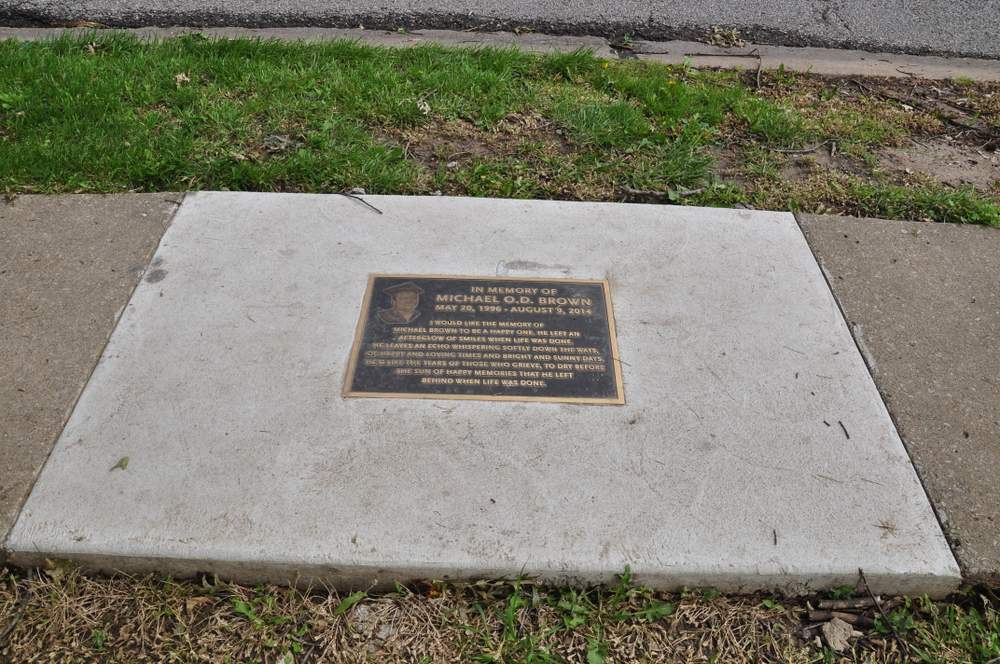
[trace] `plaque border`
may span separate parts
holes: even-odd
[[[598,405],[625,405],[625,398],[613,306],[609,284],[606,279],[582,279],[547,277],[481,276],[429,274],[370,273],[357,323],[342,390],[342,398],[391,398],[457,400],[538,402],[547,403],[568,403]],[[426,279],[449,279],[491,281],[554,282],[601,285],[604,295],[616,395],[612,397],[565,397],[518,395],[442,394],[357,391],[351,389],[373,294],[373,286],[376,278]]]

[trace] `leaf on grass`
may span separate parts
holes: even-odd
[[[127,469],[129,462],[129,456],[124,456],[118,460],[116,464],[109,469],[109,472],[118,469],[123,470],[123,471]]]
[[[191,79],[187,74],[182,72],[175,75],[174,80],[176,87],[179,88],[185,84],[190,83]]]
[[[14,109],[18,105],[24,101],[24,96],[19,93],[0,91],[0,110],[5,111],[9,111]]]
[[[596,639],[589,642],[587,653],[587,664],[605,664],[606,658],[604,651],[600,643]]]
[[[653,622],[672,615],[675,611],[675,606],[671,603],[652,600],[649,605],[638,611],[634,615],[640,619],[649,622]]]
[[[234,612],[240,615],[259,628],[264,624],[263,620],[257,614],[253,607],[249,604],[239,599],[233,598],[232,600]]]
[[[247,603],[238,599],[233,599],[234,611],[239,614],[251,620],[256,619],[256,615],[251,606]]]
[[[363,591],[358,591],[353,593],[340,602],[340,603],[335,611],[335,615],[340,615],[345,613],[355,605],[366,597],[367,597],[367,592]]]
[[[833,599],[845,599],[852,596],[855,592],[855,587],[851,585],[842,585],[830,591],[829,596]]]

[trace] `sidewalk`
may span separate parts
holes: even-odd
[[[953,426],[969,431],[969,442],[982,442],[981,455],[960,467],[931,432],[920,437],[921,428],[932,432],[953,411],[936,412],[904,391],[902,398],[893,380],[926,381],[927,374],[939,375],[944,350],[944,363],[965,367],[954,375],[958,386],[980,386],[992,373],[974,353],[991,345],[977,330],[997,330],[998,307],[990,307],[989,294],[997,291],[990,267],[998,254],[984,249],[980,261],[954,260],[1000,235],[991,229],[808,217],[801,221],[851,322],[865,330],[863,339],[881,391],[889,394],[889,404],[939,512],[943,511],[962,565],[971,579],[991,581],[996,575],[998,552],[988,539],[995,530],[988,527],[998,504],[979,470],[994,467],[996,456],[996,385],[979,387],[978,420],[953,420]],[[15,255],[4,258],[4,302],[13,302],[18,334],[8,335],[3,372],[14,398],[5,399],[3,455],[15,481],[4,489],[5,518],[12,518],[67,416],[123,306],[173,210],[176,195],[139,196],[21,197],[1,209],[4,224],[15,223]],[[950,300],[951,288],[933,291],[927,287],[941,279],[935,268],[975,291],[963,292],[959,302],[976,297],[983,310],[952,312],[957,322],[943,347],[939,322],[917,316],[925,325],[910,325],[908,341],[931,347],[925,356],[900,359],[899,352],[878,340],[894,337],[898,319],[883,306],[865,308],[873,299],[857,295],[895,286],[915,289],[886,297],[886,301],[905,303],[921,292],[929,309],[940,311]],[[859,271],[858,266],[876,264],[856,252],[862,247],[877,256],[887,255],[886,243],[898,247],[900,262],[913,261],[922,267],[906,279],[886,279],[884,273]],[[895,233],[878,231],[889,228],[919,232],[927,240],[909,247],[897,245]],[[967,313],[975,315],[981,328],[965,327],[960,322]],[[841,241],[843,235],[865,234],[860,245]],[[941,494],[944,480],[961,489]],[[57,225],[64,218],[74,219],[84,226]],[[902,379],[887,370],[896,363]],[[891,524],[886,524],[886,537],[894,537]],[[965,502],[953,500],[964,493],[969,497]],[[959,266],[969,277],[954,275]]]
[[[799,220],[862,349],[969,582],[1000,585],[1000,383],[1000,230],[980,227],[800,215]]]
[[[852,584],[862,567],[875,593],[946,595],[957,587],[960,574],[897,433],[799,228],[790,213],[652,205],[424,196],[347,196],[225,192],[189,193],[160,245],[7,540],[13,563],[32,567],[50,559],[74,559],[91,569],[190,575],[203,571],[247,582],[323,582],[350,589],[386,587],[415,578],[474,579],[528,575],[550,583],[609,583],[627,566],[643,584],[662,590],[710,586],[725,592],[801,593]],[[408,392],[397,377],[415,376],[415,389],[456,375],[485,383],[481,400],[347,398],[341,393],[366,285],[373,272],[395,275],[421,293],[418,315],[387,331],[388,318],[372,319],[381,337],[364,348],[363,371],[404,367],[366,385],[382,392]],[[619,368],[625,400],[618,405],[498,400],[510,386],[607,375]],[[508,313],[491,322],[501,298],[475,295],[468,285],[431,283],[429,275],[471,275],[504,292]],[[605,313],[575,280],[607,280],[613,309]],[[594,315],[614,321],[606,348]],[[441,292],[483,305],[441,305]],[[377,289],[373,307],[389,304]]]
[[[1000,544],[996,536],[1000,505],[992,470],[1000,466],[1000,389],[995,379],[1000,372],[995,354],[1000,326],[1000,231],[988,228],[807,216],[799,220],[860,345],[968,580],[994,584],[1000,579]],[[13,251],[0,257],[0,291],[5,327],[0,375],[5,391],[1,409],[0,467],[4,469],[0,500],[0,532],[6,532],[69,414],[102,349],[181,197],[173,194],[109,196],[25,196],[0,206],[0,225]],[[896,537],[891,523],[886,523],[885,538]]]
[[[3,333],[0,337],[0,541],[4,538],[72,409],[132,291],[143,272],[181,197],[173,194],[142,194],[134,195],[22,196],[9,203],[0,202],[0,323]]]

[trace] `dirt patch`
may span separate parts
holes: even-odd
[[[397,130],[387,129],[379,136],[380,141],[402,149],[408,158],[423,167],[414,188],[418,192],[470,196],[495,196],[511,198],[538,198],[568,200],[607,200],[615,198],[619,189],[615,180],[593,167],[579,168],[579,159],[590,154],[589,149],[570,140],[561,126],[538,113],[512,113],[490,130],[463,119],[431,118],[421,126]]]
[[[943,141],[912,142],[908,146],[884,148],[878,151],[877,156],[881,168],[893,174],[923,174],[950,186],[972,185],[985,192],[1000,192],[1000,153],[982,151],[967,143],[943,140]]]
[[[794,107],[805,117],[811,119],[827,133],[834,135],[854,134],[865,142],[884,145],[896,143],[906,132],[921,136],[950,136],[955,140],[992,148],[1000,144],[1000,83],[964,84],[958,81],[896,78],[819,76],[778,72],[764,72],[759,94]],[[858,128],[865,129],[864,123],[875,118],[885,128],[891,128],[892,132],[865,136]],[[753,87],[755,82],[744,77],[744,84]]]
[[[707,149],[713,161],[713,172],[719,182],[738,185],[745,182],[743,175],[743,158],[738,149],[732,146],[713,146]]]
[[[511,114],[499,123],[495,130],[484,129],[464,119],[435,118],[418,127],[389,131],[384,138],[404,148],[408,157],[423,165],[432,172],[436,172],[443,167],[448,170],[455,170],[468,163],[523,155],[534,147],[566,154],[572,152],[572,147],[556,125],[537,113]]]
[[[869,176],[871,171],[864,162],[839,152],[830,144],[808,153],[787,155],[781,171],[781,178],[786,181],[803,181],[819,173],[833,171],[860,176]]]
[[[465,161],[494,157],[500,150],[496,140],[490,141],[487,134],[468,121],[435,119],[429,123],[416,128],[394,131],[389,134],[389,139],[401,146],[408,156],[435,172],[441,165],[453,164],[457,165]]]

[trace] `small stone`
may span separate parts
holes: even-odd
[[[366,625],[370,618],[371,609],[367,606],[362,604],[355,607],[353,613],[353,620],[357,629],[362,630],[366,627]]]

